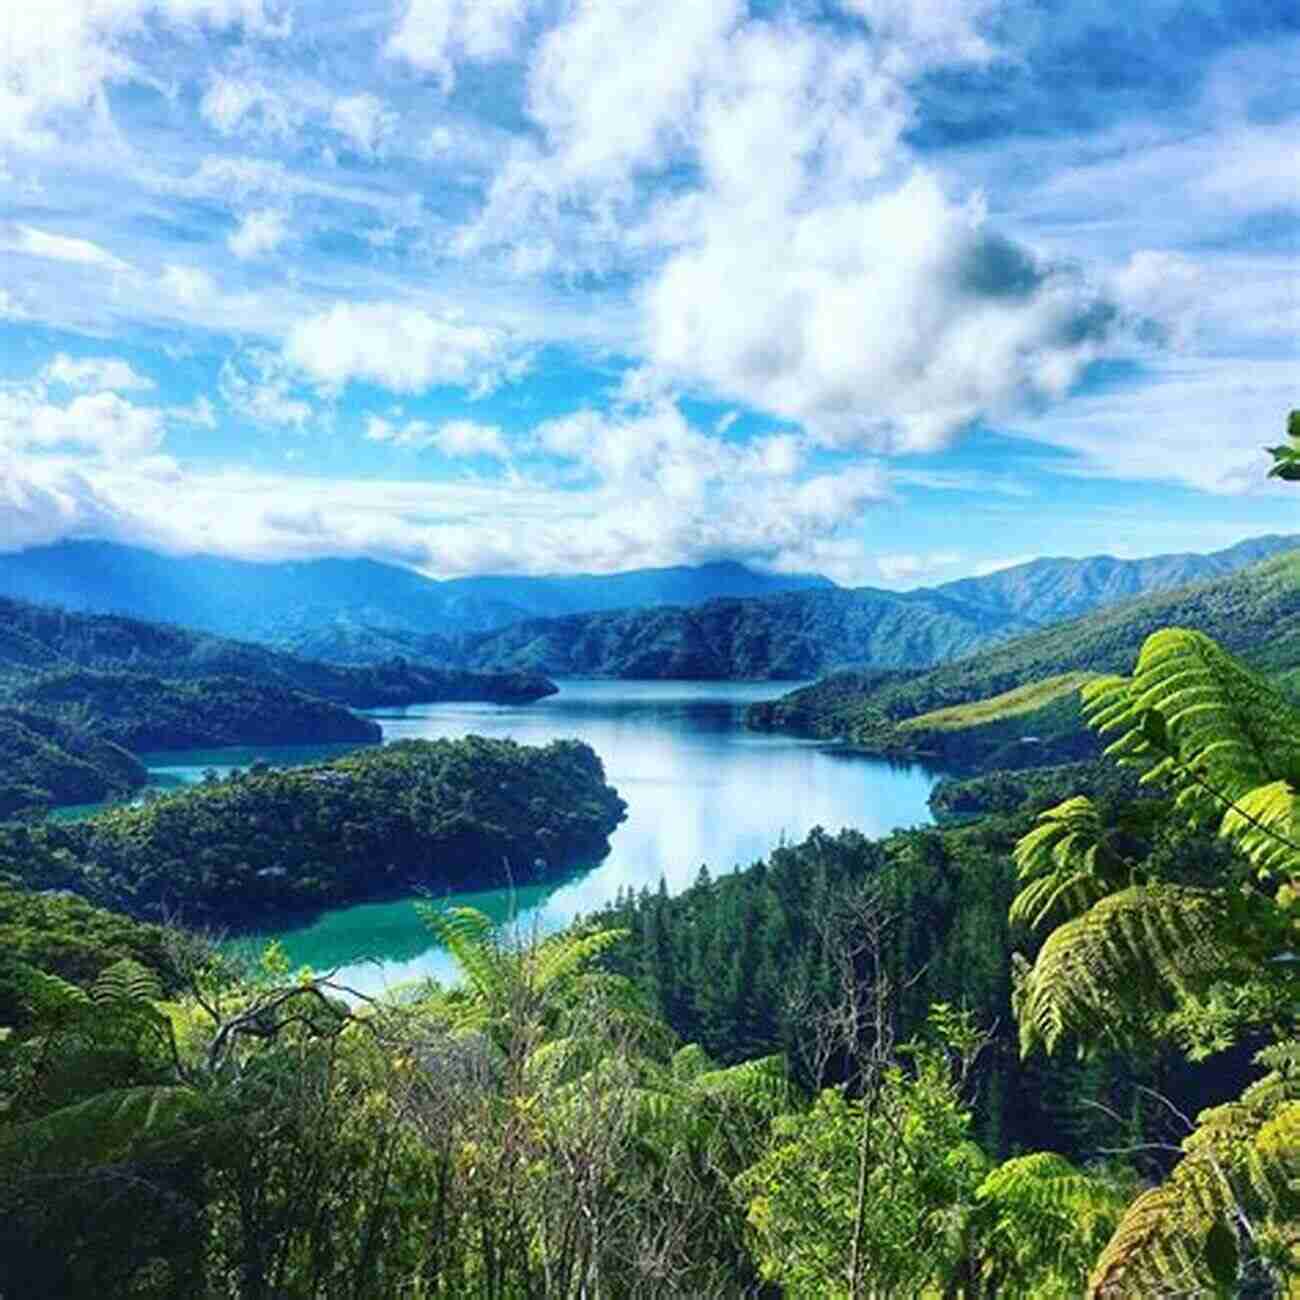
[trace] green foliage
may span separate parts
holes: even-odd
[[[108,672],[76,669],[41,675],[16,687],[12,697],[26,709],[38,710],[79,726],[79,730],[137,752],[242,745],[348,742],[378,742],[382,733],[378,723],[359,717],[341,705],[281,684],[231,677],[207,677],[178,682],[138,672]]]
[[[118,808],[75,823],[0,829],[0,860],[12,861],[14,873],[29,886],[71,888],[138,916],[180,909],[188,919],[214,918],[236,924],[283,913],[425,889],[481,888],[555,874],[578,862],[594,862],[608,851],[607,837],[624,815],[624,804],[605,780],[599,759],[580,741],[556,741],[542,749],[470,736],[458,741],[404,742],[311,767],[254,771],[129,808]]]
[[[1269,1028],[1283,1040],[1259,1058],[1273,1070],[1234,1101],[1202,1113],[1177,1165],[1130,1206],[1098,1261],[1089,1294],[1116,1298],[1168,1294],[1231,1294],[1252,1269],[1280,1284],[1300,1276],[1300,1051],[1293,1039],[1300,996],[1293,960],[1297,929],[1291,906],[1300,860],[1294,787],[1300,768],[1300,715],[1264,682],[1199,632],[1169,627],[1146,639],[1131,679],[1108,677],[1085,688],[1087,715],[1100,732],[1119,734],[1106,753],[1173,793],[1173,816],[1210,827],[1240,855],[1206,887],[1194,888],[1161,879],[1170,865],[1152,854],[1142,866],[1143,883],[1124,886],[1120,872],[1098,869],[1105,846],[1103,822],[1087,799],[1077,799],[1048,811],[1017,849],[1018,861],[1044,878],[1060,872],[1063,884],[1083,876],[1096,900],[1054,928],[1032,964],[1019,962],[1016,1003],[1024,1052],[1040,1044],[1049,1052],[1064,1039],[1131,1043],[1145,1036],[1178,1036],[1194,1052],[1219,1048],[1249,1025]],[[1020,896],[1020,913],[1033,910]]]
[[[1300,481],[1300,411],[1292,410],[1289,414],[1287,422],[1287,437],[1290,442],[1267,449],[1275,462],[1269,472],[1269,477],[1277,477],[1286,481]]]
[[[301,658],[260,646],[172,626],[113,615],[80,613],[0,598],[0,673],[20,682],[34,674],[66,674],[78,668],[154,675],[173,681],[229,677],[299,691],[340,704],[362,708],[440,700],[483,700],[522,703],[554,693],[554,684],[533,673],[484,674],[455,669],[439,669],[400,660],[351,667]]]

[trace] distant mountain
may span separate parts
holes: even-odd
[[[481,576],[439,582],[409,570],[364,559],[327,559],[299,562],[257,563],[206,556],[169,556],[106,542],[70,541],[0,556],[0,595],[77,610],[120,614],[192,627],[226,636],[272,644],[321,657],[357,660],[358,648],[369,646],[368,660],[411,651],[411,637],[421,638],[421,652],[445,658],[444,638],[498,628],[528,618],[636,606],[697,603],[722,596],[760,596],[783,590],[833,586],[827,578],[804,575],[765,575],[731,562],[600,575],[548,576]]]
[[[1271,674],[1284,691],[1300,695],[1300,549],[1226,576],[1138,599],[1014,639],[928,671],[887,674],[840,673],[774,700],[751,706],[746,719],[755,728],[813,736],[845,738],[876,752],[900,757],[928,755],[944,762],[990,767],[1017,767],[1091,757],[1098,747],[1096,737],[1082,726],[1076,687],[1092,673],[1128,673],[1145,638],[1162,627],[1175,626],[1200,630],[1261,671]]]
[[[902,593],[869,588],[811,590],[743,600],[709,602],[697,607],[622,611],[526,622],[460,639],[456,662],[481,670],[524,669],[556,675],[793,679],[844,669],[920,669],[964,656],[1044,626],[1147,593],[1174,588],[1192,579],[1230,574],[1269,555],[1300,547],[1300,536],[1255,539],[1211,555],[1173,555],[1129,562],[1100,556],[1082,560],[1045,559],[982,577]]]
[[[977,578],[967,578],[944,584],[934,589],[988,613],[1045,625],[1152,592],[1169,590],[1235,572],[1276,554],[1300,548],[1300,535],[1271,535],[1245,541],[1211,554],[1175,553],[1135,560],[1121,560],[1104,555],[1082,559],[1043,558]]]

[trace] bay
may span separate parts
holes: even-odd
[[[548,930],[603,907],[625,889],[657,888],[662,877],[672,893],[694,883],[703,864],[716,876],[764,857],[781,842],[799,842],[816,825],[834,832],[848,825],[874,837],[897,827],[931,823],[927,800],[938,774],[920,767],[872,760],[839,745],[747,731],[742,723],[745,705],[787,692],[791,683],[645,682],[567,679],[558,694],[524,707],[456,702],[370,712],[382,724],[386,740],[456,737],[471,733],[537,744],[574,736],[589,743],[603,760],[607,777],[628,803],[628,818],[611,837],[611,852],[599,863],[580,864],[566,879],[539,886],[450,896],[441,901],[475,906],[500,920]],[[339,908],[300,928],[277,934],[291,962],[339,972],[338,979],[369,995],[425,976],[447,979],[452,973],[448,956],[432,942],[409,899]],[[145,756],[154,782],[172,787],[200,780],[207,767],[223,773],[262,757],[275,764],[318,760],[343,751],[332,746],[191,752]]]

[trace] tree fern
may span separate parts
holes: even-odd
[[[1081,916],[1058,927],[1046,940],[1033,967],[1022,974],[1016,998],[1023,1053],[1039,1046],[1050,1052],[1064,1039],[1131,1043],[1156,1018],[1172,1010],[1178,997],[1200,991],[1244,967],[1231,915],[1216,892],[1169,885],[1133,887],[1105,897]]]
[[[1202,1112],[1196,1129],[1184,1143],[1185,1155],[1164,1182],[1146,1192],[1130,1206],[1095,1266],[1090,1293],[1100,1300],[1131,1300],[1164,1294],[1234,1293],[1243,1260],[1252,1255],[1278,1279],[1300,1280],[1300,1074],[1274,1070],[1234,1102]],[[1300,1059],[1300,1045],[1287,1046],[1287,1060]],[[1260,1061],[1279,1060],[1277,1055],[1261,1054]]]
[[[1013,854],[1022,886],[1010,909],[1010,920],[1034,930],[1074,918],[1122,881],[1125,863],[1106,845],[1100,815],[1092,800],[1079,795],[1041,814],[1036,827],[1019,841]]]

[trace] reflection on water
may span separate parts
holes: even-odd
[[[821,743],[747,732],[740,721],[745,704],[790,690],[786,683],[701,683],[568,680],[559,694],[525,707],[451,702],[375,712],[387,739],[456,737],[471,733],[535,744],[575,736],[589,743],[604,760],[607,777],[628,803],[628,818],[612,836],[612,851],[603,861],[559,884],[520,891],[515,903],[528,922],[553,927],[603,906],[622,889],[656,888],[662,876],[672,892],[691,884],[703,863],[716,875],[762,858],[783,839],[797,843],[817,824],[831,831],[850,825],[872,835],[931,820],[926,802],[936,776],[922,769],[860,758]],[[430,973],[444,979],[451,971],[445,954],[433,946],[409,902],[343,908],[282,937],[290,959],[322,969],[344,966],[340,977],[367,992]],[[159,756],[158,774],[194,780],[206,765],[225,769],[263,755],[276,763],[289,761],[288,751],[262,749],[241,760],[229,752]],[[512,904],[504,890],[454,897],[505,920]]]

